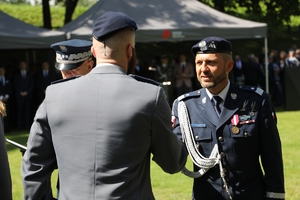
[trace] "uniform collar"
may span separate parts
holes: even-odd
[[[230,87],[230,82],[228,79],[228,82],[225,88],[218,94],[217,95],[217,96],[221,97],[223,101],[225,100]],[[211,93],[209,91],[206,87],[205,89],[207,94],[210,100],[211,100],[214,95]]]
[[[119,66],[113,64],[107,63],[103,63],[96,65],[92,70],[91,72],[94,73],[119,73],[126,74],[124,70],[124,69]]]

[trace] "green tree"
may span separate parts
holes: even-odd
[[[291,20],[291,16],[299,16],[300,11],[300,7],[299,0],[223,0],[225,1],[217,0],[199,0],[199,1],[208,5],[220,11],[231,15],[236,16],[255,21],[268,23],[269,36],[275,36],[276,38],[278,32],[278,28],[282,28],[284,24],[290,24]],[[241,12],[241,10],[246,12]]]

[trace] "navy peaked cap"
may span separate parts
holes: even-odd
[[[52,47],[56,52],[56,63],[55,67],[59,70],[70,70],[74,69],[78,67],[87,59],[91,57],[92,57],[91,49],[92,43],[91,41],[76,39],[71,39],[73,40],[69,40],[56,43],[51,45],[51,49]]]
[[[125,14],[121,12],[116,12],[108,11],[98,18],[94,24],[93,29],[93,36],[96,40],[101,41],[103,41],[108,38],[112,35],[120,30],[127,28],[131,28],[135,30],[135,32],[138,28],[135,21],[131,18]]]
[[[193,46],[191,50],[193,55],[196,56],[196,54],[218,53],[223,53],[232,54],[232,46],[230,42],[222,38],[218,37],[208,37],[206,38],[205,38],[195,45]]]

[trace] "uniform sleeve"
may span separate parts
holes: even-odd
[[[22,170],[21,168],[23,184],[24,192],[24,200],[40,200],[44,199],[51,194],[51,185],[50,180],[53,170],[57,167],[54,150],[52,142],[51,133],[47,120],[46,109],[45,103],[43,102],[38,109],[32,126],[30,132],[27,144],[27,149],[24,155],[22,162]]]
[[[178,139],[180,139],[182,142],[182,137],[181,130],[178,117],[178,100],[175,100],[173,104],[172,111],[172,125],[174,130],[172,131],[177,135]]]
[[[167,101],[166,101],[164,93],[161,87],[159,87],[158,95],[153,117],[152,133],[151,150],[153,156],[153,160],[166,172],[171,174],[176,173],[182,170],[185,165],[187,158],[187,152],[184,147],[183,143],[177,139],[176,135],[172,132],[171,111],[170,107]]]
[[[261,108],[261,115],[259,131],[260,131],[260,138],[261,160],[264,172],[265,172],[265,177],[266,199],[285,199],[284,179],[283,166],[281,143],[279,134],[276,123],[277,121],[276,117],[275,112],[272,106],[268,95],[263,95],[266,97],[262,103]]]

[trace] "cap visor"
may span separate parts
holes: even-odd
[[[77,63],[68,64],[62,63],[57,63],[55,64],[55,68],[59,70],[72,70],[77,68],[81,65],[82,65],[83,62],[81,62]]]

